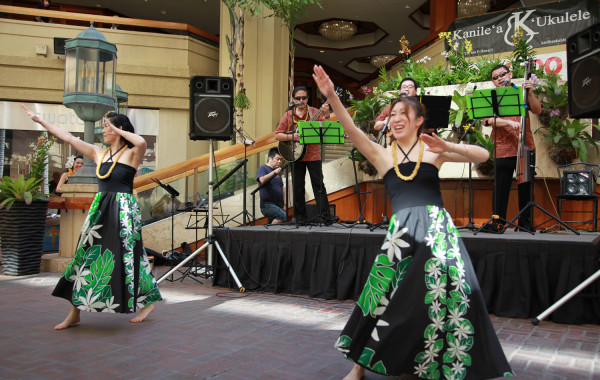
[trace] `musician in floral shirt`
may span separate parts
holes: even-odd
[[[494,126],[494,118],[488,118],[484,120],[484,124],[493,127],[492,136],[492,141],[496,141],[496,155],[495,159],[496,171],[496,178],[494,192],[494,214],[499,216],[502,220],[506,220],[509,197],[514,172],[517,165],[517,157],[519,138],[521,131],[521,117],[517,116],[497,118]],[[510,80],[514,74],[504,65],[496,65],[491,74],[493,84],[497,87],[511,86]],[[528,110],[537,115],[541,113],[542,107],[540,102],[535,95],[531,81],[525,80],[522,86],[528,90]],[[518,192],[519,210],[523,209],[529,201],[531,196],[531,190],[529,181],[518,185]],[[531,216],[531,207],[519,217],[518,225],[528,230],[533,231]],[[530,150],[535,153],[535,147],[528,114],[526,120],[526,143]],[[535,154],[532,154],[532,166],[535,162]]]
[[[308,170],[320,217],[325,224],[330,224],[334,222],[336,218],[330,214],[326,190],[323,181],[323,176],[321,158],[321,154],[319,144],[308,144],[304,157],[295,161],[293,169],[293,199],[294,213],[297,223],[304,224],[307,222],[307,217],[305,201],[305,181],[306,171]],[[298,122],[311,120],[322,121],[326,120],[322,113],[315,117],[319,110],[313,107],[308,106],[308,88],[301,86],[294,88],[292,93],[293,103],[283,116],[276,130],[275,139],[278,141],[292,141],[299,142],[299,137],[297,129]]]

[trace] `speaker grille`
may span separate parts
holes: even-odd
[[[219,98],[212,96],[198,96],[195,106],[194,113],[194,122],[197,130],[200,134],[226,136],[231,136],[231,132],[228,131],[231,129],[231,107],[227,97]]]
[[[209,139],[224,140],[231,140],[233,132],[233,82],[231,78],[227,77],[215,77],[193,76],[190,83],[190,133],[189,135],[191,140],[205,140]]]
[[[571,118],[600,117],[600,24],[597,24],[566,39],[567,40],[568,86],[569,112]]]
[[[572,195],[585,196],[594,194],[595,188],[595,180],[593,170],[569,171],[565,170],[563,173],[562,184],[562,194],[567,195]]]

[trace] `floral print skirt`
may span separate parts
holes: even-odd
[[[161,296],[151,271],[147,256],[142,243],[141,230],[141,213],[135,196],[125,193],[107,192],[96,195],[85,220],[74,257],[63,273],[52,294],[66,299],[79,309],[92,312],[133,313],[143,307],[160,300]]]
[[[486,379],[513,375],[491,323],[470,259],[449,214],[439,206],[419,206],[400,210],[392,217],[385,240],[376,258],[356,307],[335,345],[349,359],[372,371],[387,375],[411,374],[428,379]]]

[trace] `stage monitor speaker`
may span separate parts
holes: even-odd
[[[566,170],[563,173],[562,184],[561,195],[581,195],[586,196],[595,194],[596,184],[595,178],[593,170],[589,169],[587,170],[572,171]]]
[[[190,83],[190,129],[189,136],[191,140],[208,140],[210,139],[227,141],[232,139],[233,129],[233,93],[234,91],[232,78],[226,77],[192,76]]]
[[[600,23],[592,26],[567,38],[566,46],[567,52],[568,88],[569,114],[571,118],[595,118],[600,117]]]
[[[321,216],[316,204],[314,203],[308,203],[310,204],[306,204],[306,208],[307,218],[309,220],[319,218]],[[336,206],[335,204],[331,204],[329,205],[330,213],[333,216],[337,215],[336,214]]]

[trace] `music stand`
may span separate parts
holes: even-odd
[[[344,144],[344,130],[340,123],[336,121],[304,121],[298,123],[299,143],[302,144],[319,144],[321,156],[321,164],[322,166],[324,153],[323,144]],[[323,199],[324,187],[323,179],[319,185],[319,194],[315,194],[315,200],[319,209],[319,213],[324,212],[321,209],[322,205],[320,204]],[[321,222],[326,222],[321,219],[320,214],[318,218]]]
[[[522,106],[522,94],[519,88],[512,87],[500,87],[492,89],[475,90],[472,95],[468,97],[468,102],[470,106],[468,110],[469,116],[473,119],[477,119],[494,117],[494,160],[496,159],[497,143],[496,123],[497,117],[516,116],[521,116],[523,111]],[[508,225],[517,226],[495,214],[491,214],[493,215],[478,229],[474,233],[474,235],[481,231],[485,231],[484,228],[493,221],[501,221]],[[496,182],[497,172],[497,166],[494,162],[494,180],[493,211],[496,210],[497,200]],[[503,233],[508,226],[506,226],[500,230],[493,232],[498,233]]]

